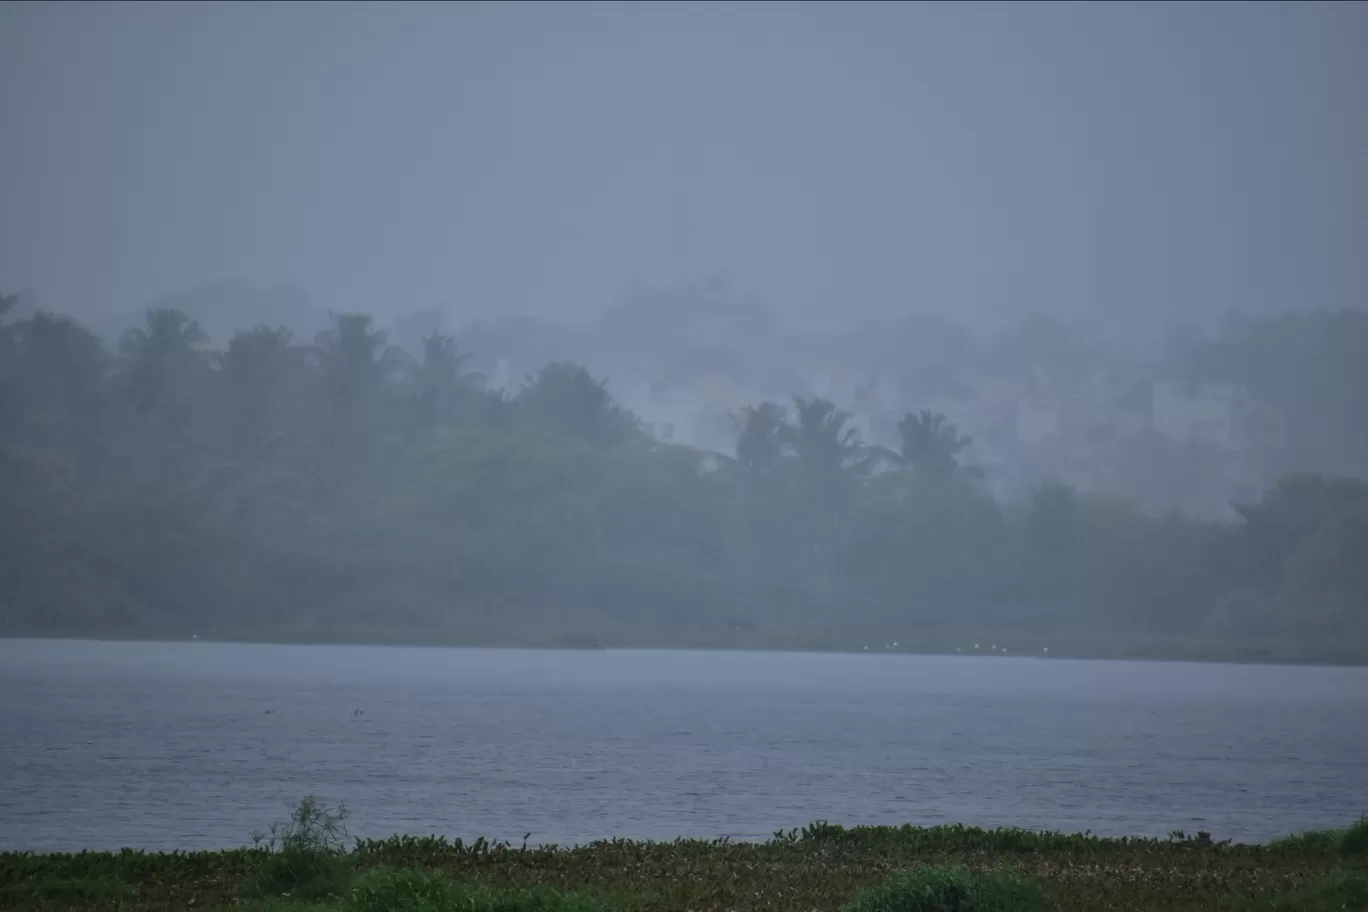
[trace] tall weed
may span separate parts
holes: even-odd
[[[243,893],[249,897],[287,896],[292,898],[309,899],[341,895],[349,885],[353,871],[352,859],[346,854],[347,831],[345,824],[347,812],[344,806],[330,808],[314,796],[306,796],[295,809],[289,821],[273,824],[266,833],[253,835],[253,842],[261,852],[260,860],[244,884]]]

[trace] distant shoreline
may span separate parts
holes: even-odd
[[[134,635],[0,631],[0,640],[37,640],[124,643],[188,643],[328,647],[382,647],[586,652],[625,651],[830,654],[847,655],[1103,661],[1359,668],[1368,665],[1368,645],[1349,647],[1342,644],[1304,643],[1281,644],[1262,641],[1215,643],[1200,641],[1114,641],[1001,651],[988,648],[934,646],[860,647],[844,644],[686,642],[673,644],[645,640],[608,642],[582,636],[569,640],[494,638],[479,640],[433,637],[392,637],[289,634],[262,635],[204,634],[181,635],[141,633]]]

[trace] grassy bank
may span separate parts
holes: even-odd
[[[346,844],[341,816],[306,799],[290,820],[256,848],[220,852],[152,854],[131,851],[66,855],[0,854],[0,910],[142,910],[233,909],[280,912],[523,912],[700,912],[704,910],[911,912],[950,910],[989,912],[1096,912],[1100,910],[1297,910],[1368,910],[1368,821],[1339,831],[1299,835],[1260,846],[1215,841],[1206,834],[1174,834],[1166,840],[1105,839],[1089,836],[959,827],[842,827],[818,823],[759,844],[682,840],[670,843],[605,841],[574,849],[406,837]]]

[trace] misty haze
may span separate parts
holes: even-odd
[[[0,10],[0,802],[0,909],[505,910],[934,910],[962,895],[991,910],[1368,909],[1368,167],[1368,5],[1347,3],[11,3]]]

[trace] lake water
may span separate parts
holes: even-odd
[[[1011,825],[1121,835],[1164,835],[1175,828],[1245,841],[1349,822],[1368,810],[1368,669],[871,655],[617,651],[584,652],[0,640],[0,848],[44,850],[95,848],[212,848],[242,845],[309,793],[349,806],[353,834],[411,833],[568,843],[613,836],[671,839],[679,835],[752,839],[811,822]]]

